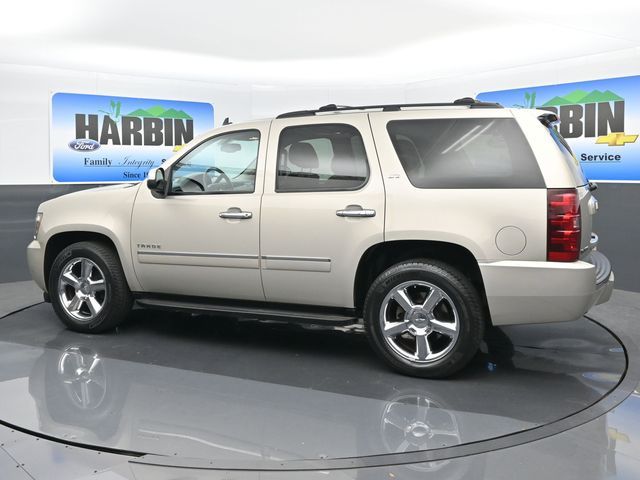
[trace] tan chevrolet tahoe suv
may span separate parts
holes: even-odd
[[[607,258],[597,251],[597,236],[592,233],[592,217],[598,206],[572,152],[554,127],[555,114],[541,110],[513,110],[467,98],[446,104],[383,105],[360,107],[327,106],[314,110],[285,113],[273,119],[223,126],[195,139],[150,174],[146,183],[117,185],[78,192],[47,201],[38,208],[35,237],[28,247],[28,260],[33,277],[63,322],[74,331],[99,333],[113,328],[125,319],[133,306],[217,313],[317,324],[346,325],[362,320],[373,349],[389,366],[408,374],[427,377],[446,377],[463,367],[477,352],[487,326],[565,321],[579,318],[592,306],[610,299],[614,276]]]

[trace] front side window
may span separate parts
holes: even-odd
[[[534,155],[523,133],[515,120],[508,118],[450,118],[446,119],[401,120],[388,122],[387,129],[398,157],[411,183],[418,188],[544,188],[545,184]]]
[[[188,153],[172,167],[171,188],[171,194],[204,194],[227,193],[252,193],[255,189],[255,181],[260,135],[259,130],[247,130],[219,135],[202,143]]]
[[[279,142],[276,187],[277,192],[329,191],[354,190],[361,188],[366,182],[368,177],[368,164],[362,137],[355,127],[343,124],[316,124],[312,125],[286,127],[281,133]]]

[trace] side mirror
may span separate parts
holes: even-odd
[[[156,168],[149,171],[147,182],[147,186],[152,193],[156,198],[164,198],[167,194],[167,182],[166,182],[164,169],[160,168]]]

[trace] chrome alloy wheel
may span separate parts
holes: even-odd
[[[388,346],[400,357],[413,363],[426,364],[439,360],[450,352],[458,339],[460,326],[458,313],[452,300],[442,289],[430,283],[422,281],[409,281],[396,286],[384,299],[381,306],[379,320],[384,339]]]
[[[87,322],[93,320],[105,306],[106,300],[106,281],[103,272],[93,261],[86,258],[73,258],[64,266],[58,280],[58,293],[61,304],[67,314],[76,320],[82,322]]]

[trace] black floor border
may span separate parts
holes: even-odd
[[[625,355],[626,365],[622,376],[617,385],[592,405],[553,422],[523,431],[461,445],[430,450],[400,453],[379,454],[367,456],[324,459],[309,459],[278,461],[273,460],[241,461],[214,461],[200,458],[172,457],[94,445],[71,441],[21,427],[0,419],[0,424],[12,430],[53,442],[79,448],[130,457],[129,463],[144,466],[206,470],[283,472],[340,470],[395,466],[453,459],[514,447],[549,437],[577,427],[600,417],[624,401],[634,390],[640,381],[640,349],[626,334],[617,333],[586,314],[584,317],[609,333],[621,346]],[[1,317],[0,320],[43,303],[39,302],[19,309]]]
[[[12,315],[17,314],[32,307],[34,307],[43,303],[46,303],[43,301],[37,301],[37,302],[18,308],[18,309],[2,315],[0,315],[0,320],[1,320]]]

